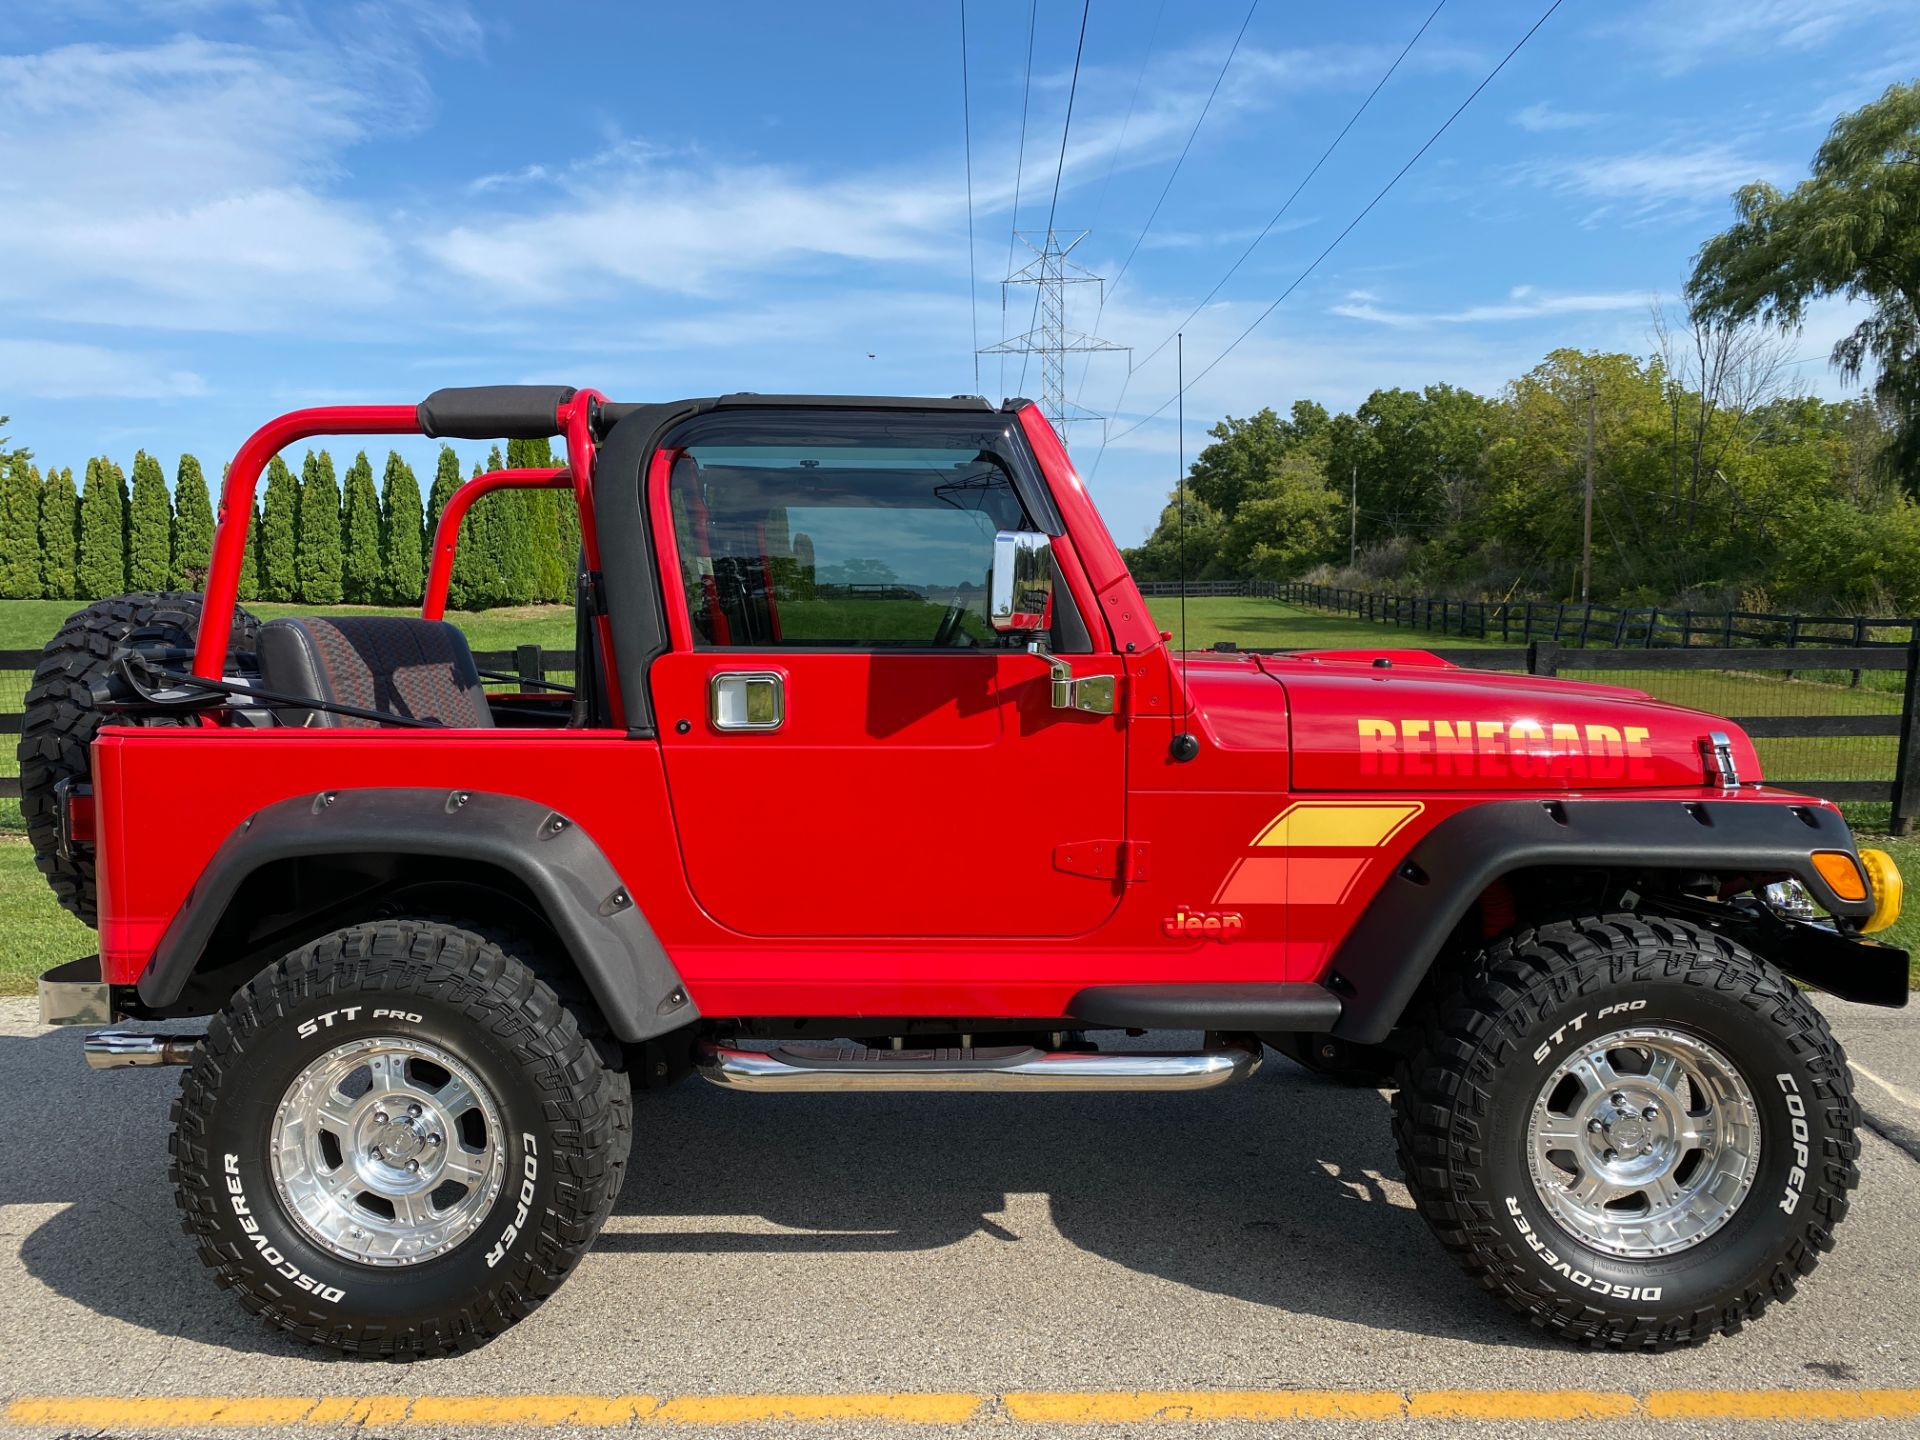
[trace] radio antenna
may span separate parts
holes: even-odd
[[[1198,754],[1199,744],[1190,731],[1191,701],[1188,680],[1189,657],[1187,631],[1187,560],[1185,540],[1186,522],[1185,486],[1187,471],[1184,458],[1184,389],[1183,334],[1176,332],[1177,397],[1177,438],[1178,472],[1176,494],[1178,517],[1178,577],[1180,672],[1182,697],[1180,728],[1170,746],[1171,757],[1177,762],[1189,761]]]

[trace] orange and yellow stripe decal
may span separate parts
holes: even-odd
[[[1345,802],[1302,801],[1290,805],[1256,834],[1251,845],[1256,853],[1238,861],[1228,873],[1213,901],[1217,905],[1300,904],[1334,906],[1345,902],[1373,855],[1423,812],[1422,803],[1399,801]]]

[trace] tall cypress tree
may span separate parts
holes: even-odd
[[[245,602],[261,598],[260,585],[260,558],[262,550],[263,527],[261,513],[258,506],[253,505],[248,530],[248,540],[243,559],[238,585],[238,597]]]
[[[330,453],[324,450],[307,452],[302,471],[300,494],[300,517],[297,560],[298,598],[309,605],[338,605],[342,598],[342,525],[339,487]]]
[[[493,528],[490,522],[491,501],[482,501],[469,508],[460,528],[450,586],[449,605],[455,608],[466,610],[484,609],[497,603],[498,566],[493,551]],[[477,478],[487,467],[476,462],[472,473]]]
[[[172,516],[164,474],[156,457],[139,450],[134,459],[129,517],[128,587],[136,592],[165,591],[169,582]]]
[[[566,578],[561,597],[564,603],[575,603],[578,570],[581,560],[581,530],[576,498],[571,491],[555,493],[559,534],[559,548],[565,564]]]
[[[0,598],[38,598],[42,593],[43,582],[39,530],[41,477],[30,461],[29,452],[23,450],[0,456]]]
[[[300,492],[298,482],[282,457],[276,455],[268,466],[266,491],[260,517],[260,534],[257,595],[259,599],[284,602],[296,599],[299,593],[297,564]]]
[[[439,521],[452,494],[460,487],[462,480],[458,458],[452,447],[443,444],[438,457],[434,482],[430,492],[423,548],[423,587],[426,574],[430,572],[433,558],[431,547],[438,530]]]
[[[383,598],[382,534],[378,495],[375,488],[369,458],[363,449],[347,469],[344,488],[343,541],[343,599],[352,604],[379,604]]]
[[[173,495],[175,515],[171,556],[171,582],[176,589],[197,590],[203,588],[209,564],[214,532],[214,520],[209,492],[200,463],[192,454],[182,454],[177,472]]]
[[[416,476],[397,451],[390,451],[383,477],[381,504],[384,538],[382,560],[384,598],[389,604],[410,605],[420,602],[424,592],[423,554],[426,541],[420,488]]]
[[[126,496],[124,475],[119,466],[103,456],[88,461],[84,490],[81,498],[77,569],[79,598],[92,599],[109,598],[126,592]]]
[[[562,553],[560,509],[561,492],[553,490],[526,490],[519,493],[533,570],[529,597],[535,601],[549,603],[566,598],[574,563]],[[515,468],[552,468],[555,462],[550,441],[546,438],[509,440],[506,455],[508,465]]]
[[[40,530],[44,591],[49,598],[72,599],[77,597],[76,571],[79,527],[79,504],[70,466],[58,470],[48,467],[40,498]]]

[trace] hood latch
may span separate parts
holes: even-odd
[[[1704,763],[1706,784],[1717,784],[1724,789],[1738,789],[1741,783],[1730,738],[1726,733],[1717,731],[1700,738],[1699,747]]]

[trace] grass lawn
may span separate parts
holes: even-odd
[[[45,880],[34,865],[31,847],[23,837],[0,835],[0,933],[6,937],[0,948],[0,995],[32,994],[37,977],[49,967],[98,951],[97,935],[58,906]]]

